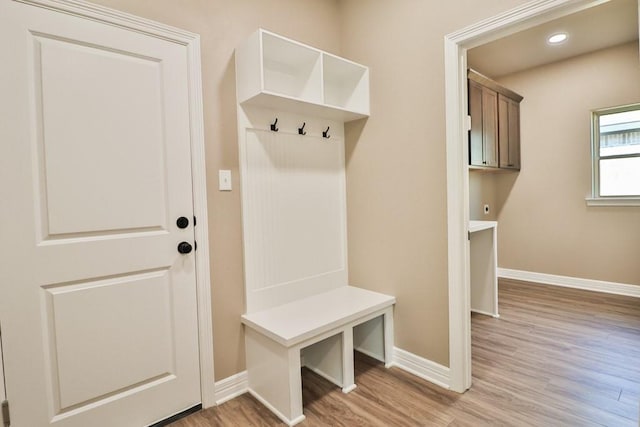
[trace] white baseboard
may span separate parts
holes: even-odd
[[[261,403],[266,407],[275,415],[282,421],[290,427],[295,425],[305,420],[305,415],[301,415],[293,420],[290,420],[260,395],[253,390],[248,388],[248,392]]]
[[[214,383],[215,385],[215,400],[217,405],[221,404],[238,396],[248,391],[248,375],[246,370]]]
[[[495,318],[499,318],[501,316],[498,314],[496,314],[488,312],[481,310],[471,309],[471,312],[480,314],[488,316]]]
[[[450,389],[450,370],[449,368],[427,359],[421,357],[404,350],[394,347],[392,365],[444,388]]]
[[[566,287],[599,292],[640,298],[640,286],[636,285],[626,284],[611,282],[555,275],[502,268],[498,268],[498,277],[526,281],[536,283]]]
[[[355,384],[353,384],[347,387],[342,388],[342,392],[345,394],[347,394],[349,393],[357,388],[357,385]]]
[[[449,368],[401,349],[394,347],[393,356],[390,366],[395,366],[417,376],[449,390],[450,377]],[[247,392],[253,392],[249,389],[247,371],[243,371],[239,373],[219,381],[215,382],[215,400],[217,405],[221,404],[238,396]],[[259,397],[259,400],[264,400]],[[301,420],[294,420],[298,422]]]

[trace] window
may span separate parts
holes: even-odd
[[[603,109],[592,112],[592,144],[593,176],[592,181],[593,189],[592,198],[588,199],[588,203],[592,205],[640,205],[640,104]]]

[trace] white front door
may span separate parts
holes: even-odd
[[[194,253],[178,253],[179,243],[194,244],[187,53],[185,46],[114,25],[8,0],[0,0],[0,306],[7,392],[10,402],[12,425],[20,427],[58,426],[63,427],[144,426],[201,403],[200,388]],[[184,229],[177,226],[179,216],[190,222]]]

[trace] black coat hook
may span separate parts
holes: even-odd
[[[278,118],[276,118],[274,123],[272,124],[270,124],[270,130],[276,132],[280,131],[279,130],[277,127]]]
[[[329,136],[328,134],[330,127],[328,126],[325,132],[324,130],[322,133],[323,138],[328,138],[326,139],[330,138],[330,134]]]
[[[304,127],[306,126],[306,122],[303,122],[303,123],[302,127],[298,128],[298,134],[301,135],[306,135],[306,131],[304,131]]]

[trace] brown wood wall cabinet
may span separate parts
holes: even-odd
[[[503,169],[520,170],[520,103],[523,97],[481,74],[471,69],[468,72],[468,110],[471,117],[471,127],[469,135],[469,161],[470,169]]]

